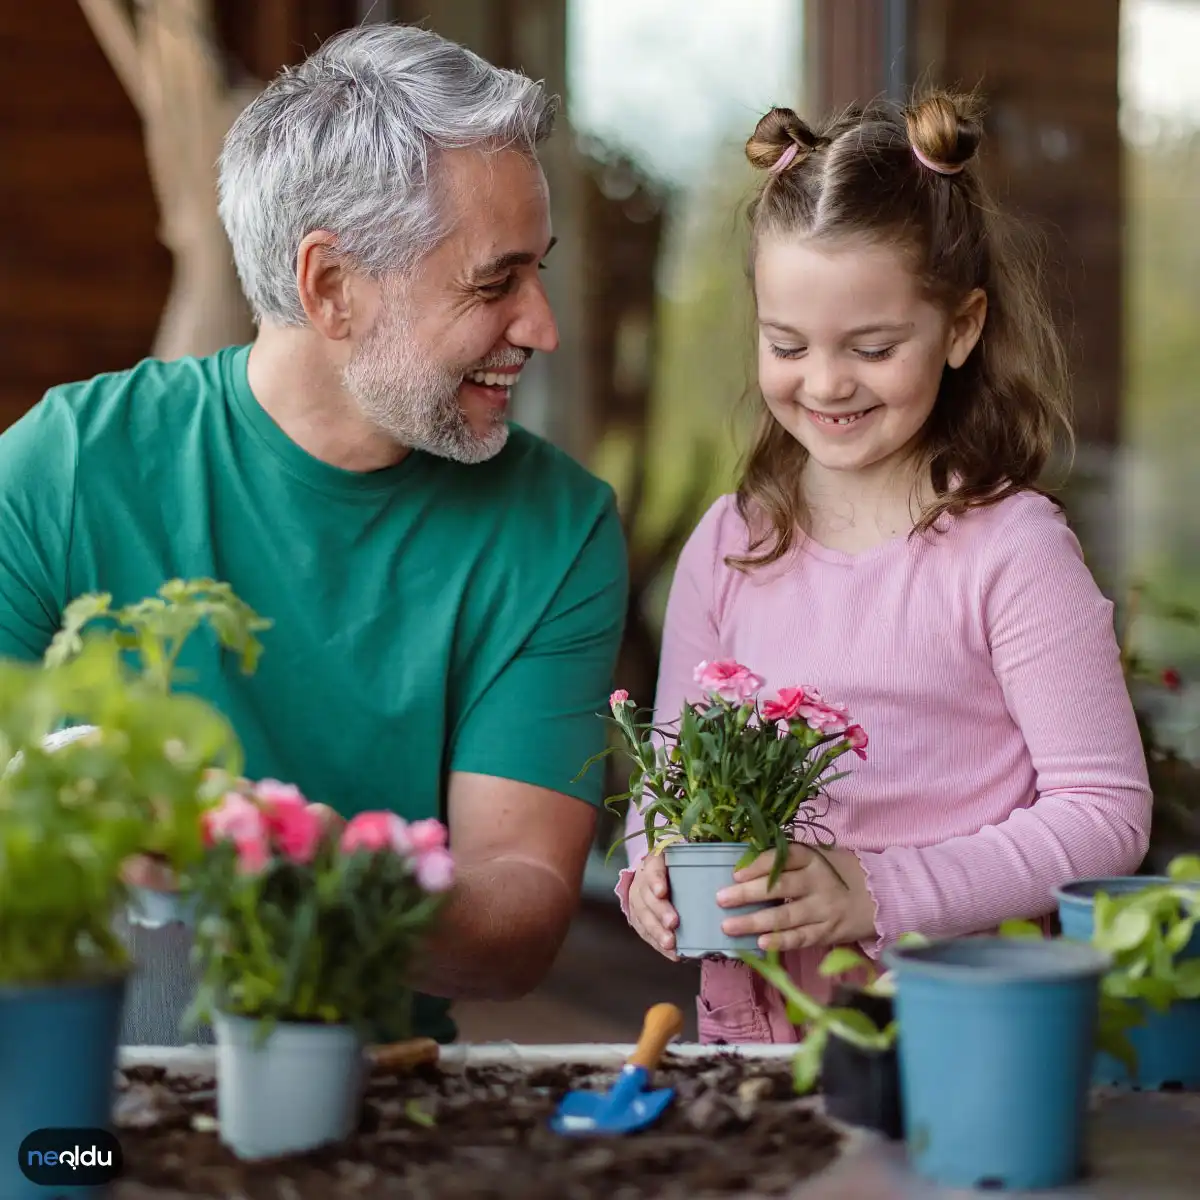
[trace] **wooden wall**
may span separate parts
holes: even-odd
[[[1044,242],[1047,286],[1058,323],[1070,341],[1079,440],[1094,446],[1113,446],[1119,439],[1124,365],[1122,311],[1122,154],[1118,123],[1119,0],[908,0],[903,46],[888,45],[885,32],[897,6],[893,0],[806,0],[806,67],[810,104],[820,112],[886,93],[893,59],[902,58],[910,82],[981,88],[990,102],[989,131],[982,162],[998,199],[1036,227]]]
[[[4,63],[5,85],[0,92],[0,369],[0,429],[13,422],[51,385],[130,365],[148,352],[169,285],[171,263],[156,236],[157,214],[146,169],[140,121],[74,0],[43,0],[39,3],[0,2],[0,62]],[[233,57],[261,78],[300,58],[325,36],[357,20],[355,0],[220,0],[215,7],[218,26]]]
[[[1123,157],[1118,120],[1119,0],[937,0],[926,12],[944,9],[940,38],[927,45],[928,63],[946,82],[969,85],[982,81],[990,100],[990,132],[985,160],[995,188],[1007,203],[1034,222],[1046,241],[1046,280],[1060,325],[1070,340],[1077,427],[1081,441],[1097,446],[1113,446],[1120,440],[1125,358],[1123,318]]]

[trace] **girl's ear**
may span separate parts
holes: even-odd
[[[986,320],[987,300],[986,293],[981,289],[974,289],[959,306],[950,327],[947,362],[950,367],[956,369],[963,365],[979,340]]]

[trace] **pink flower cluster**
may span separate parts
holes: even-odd
[[[276,853],[296,864],[311,863],[325,835],[341,821],[326,805],[309,803],[297,787],[267,778],[252,786],[249,796],[238,791],[227,793],[219,806],[206,812],[202,819],[205,845],[229,840],[235,844],[239,870],[247,874],[259,874]],[[454,862],[447,848],[447,831],[440,821],[429,819],[408,823],[394,813],[371,811],[358,814],[340,831],[339,848],[347,854],[360,850],[395,853],[411,859],[418,884],[427,892],[443,892],[453,886]]]
[[[865,759],[868,736],[861,726],[852,722],[845,705],[825,700],[815,687],[806,685],[780,689],[775,697],[762,705],[762,719],[771,722],[788,722],[803,721],[812,729],[824,735],[844,735],[850,747],[860,758]],[[709,693],[732,702],[743,703],[751,701],[765,682],[762,678],[734,660],[702,662],[695,668],[694,679]]]

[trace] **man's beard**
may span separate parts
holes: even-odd
[[[369,420],[402,445],[465,464],[481,463],[495,457],[507,443],[508,428],[503,411],[497,410],[489,427],[483,433],[473,429],[459,403],[458,392],[465,375],[425,356],[412,337],[399,300],[394,298],[343,371],[343,385]],[[522,351],[489,358],[487,366],[520,365],[512,359],[518,353],[522,364],[526,359]]]

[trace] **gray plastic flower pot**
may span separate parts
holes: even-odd
[[[716,893],[732,883],[734,867],[750,847],[741,843],[677,843],[668,846],[664,853],[672,904],[679,916],[679,925],[676,931],[676,951],[682,958],[697,959],[713,956],[737,958],[740,953],[749,952],[761,956],[765,954],[758,946],[758,935],[729,936],[722,931],[722,922],[731,916],[747,914],[778,905],[778,900],[730,908],[719,906]]]
[[[257,1021],[218,1012],[214,1019],[217,1047],[218,1115],[221,1142],[245,1161],[297,1154],[348,1138],[358,1125],[366,1073],[362,1041],[349,1026],[282,1022],[278,1024],[261,1047],[256,1045]]]

